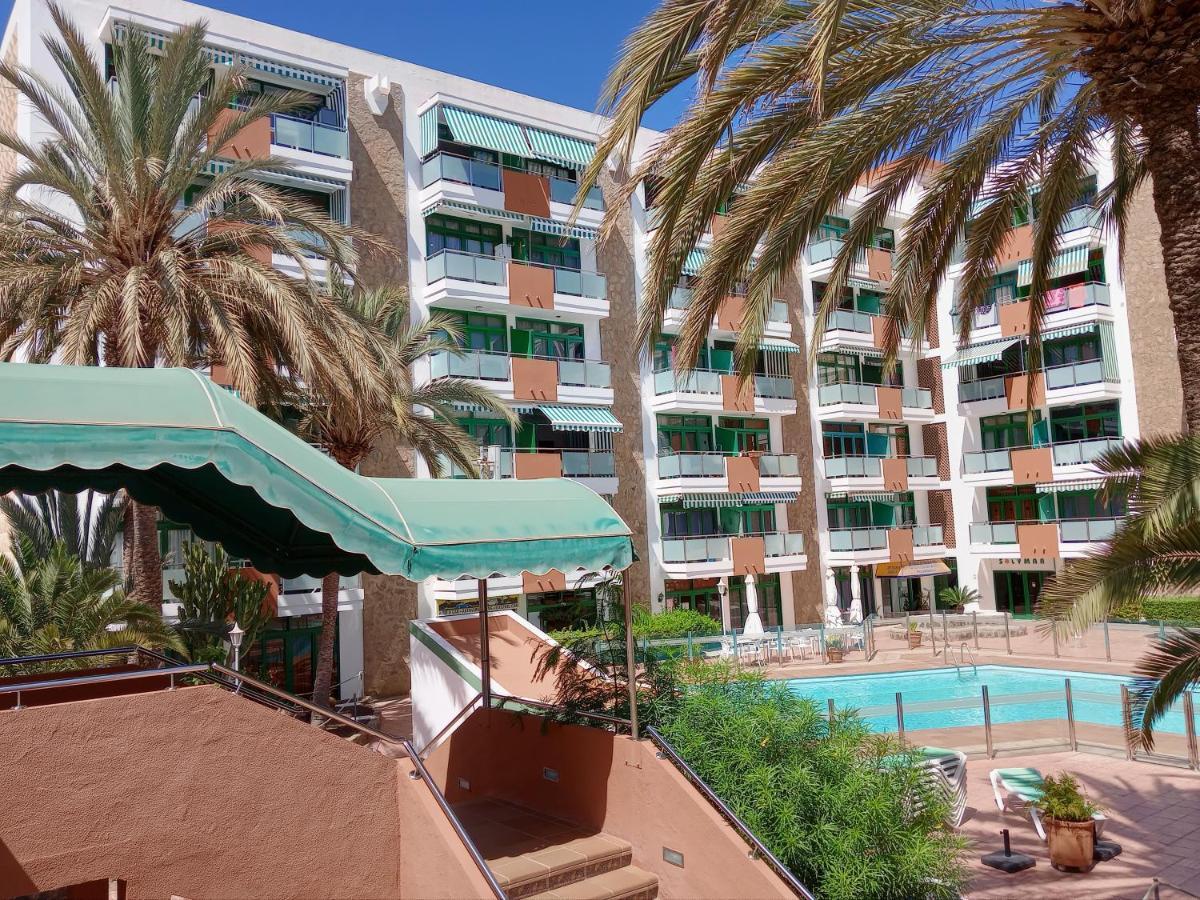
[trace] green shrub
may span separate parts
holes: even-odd
[[[1140,621],[1143,617],[1143,608],[1142,599],[1134,601],[1130,601],[1114,608],[1110,612],[1109,616],[1110,620],[1131,621]]]
[[[1110,615],[1110,619],[1132,621],[1144,620],[1153,622],[1164,621],[1170,624],[1190,626],[1200,626],[1200,597],[1188,596],[1146,596],[1137,601],[1124,604],[1114,609]]]
[[[633,633],[637,641],[680,638],[686,637],[689,633],[696,636],[718,634],[722,631],[720,623],[707,616],[689,609],[679,609],[653,614],[637,606],[634,611]],[[560,643],[569,644],[577,641],[599,639],[604,633],[604,629],[598,626],[584,629],[562,629],[549,632],[549,636]]]
[[[1082,792],[1077,781],[1070,773],[1063,772],[1056,776],[1047,776],[1044,780],[1044,794],[1037,804],[1046,816],[1066,822],[1088,822],[1098,810]]]
[[[893,740],[873,733],[853,712],[842,712],[830,726],[823,708],[779,685],[752,678],[732,678],[726,673],[706,678],[701,672],[700,680],[682,693],[660,727],[665,737],[797,877],[822,900],[958,897],[966,881],[964,859],[965,841],[945,824],[949,810],[945,799],[932,793],[912,758],[885,762],[899,751]]]

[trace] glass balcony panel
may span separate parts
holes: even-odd
[[[1017,527],[1016,523],[996,523],[992,525],[992,541],[995,543],[1001,543],[1006,544],[1017,543]]]
[[[843,242],[836,239],[826,239],[810,244],[808,254],[810,264],[816,264],[834,258],[840,252]]]
[[[932,457],[909,457],[906,462],[907,474],[911,477],[937,477],[937,460]]]
[[[1089,539],[1089,522],[1086,520],[1064,520],[1059,523],[1060,529],[1060,538],[1064,543],[1087,542]]]
[[[836,552],[844,552],[850,550],[852,546],[852,532],[845,530],[830,530],[830,541],[831,551]]]
[[[551,201],[570,205],[574,204],[578,185],[574,182],[561,179],[554,177],[549,178],[550,186],[550,197]]]
[[[827,320],[827,330],[845,330],[868,334],[872,334],[872,317],[868,314],[851,310],[836,309],[832,311]]]
[[[794,399],[794,386],[792,380],[784,377],[755,375],[754,380],[754,394],[759,397],[789,399]]]
[[[1104,541],[1111,540],[1114,536],[1117,529],[1119,520],[1115,519],[1095,519],[1093,520],[1088,520],[1088,525],[1089,539],[1093,541]]]
[[[959,383],[959,401],[968,402],[1002,398],[1005,394],[1005,376],[1000,376],[981,380]]]
[[[798,457],[791,455],[781,455],[769,454],[761,457],[759,461],[760,475],[764,477],[799,477],[799,462]]]
[[[668,308],[682,310],[687,308],[690,303],[692,296],[691,288],[677,287],[672,288],[668,301]]]
[[[1100,215],[1099,210],[1091,206],[1079,206],[1069,211],[1062,222],[1060,233],[1064,233],[1083,228],[1098,228],[1100,224]]]
[[[558,360],[558,381],[559,385],[587,386],[587,364],[583,361]]]
[[[920,388],[902,388],[902,406],[907,407],[924,409],[928,409],[932,407],[932,397],[931,393],[928,389]]]
[[[479,375],[475,376],[486,380],[510,380],[510,359],[507,355],[486,353],[487,354],[475,354],[478,364]]]

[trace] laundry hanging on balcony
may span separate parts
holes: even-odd
[[[686,508],[721,507],[733,507],[774,503],[789,503],[796,502],[798,498],[797,492],[785,491],[755,492],[738,493],[720,492],[698,493],[684,493],[664,496],[661,502],[679,502]]]
[[[1089,249],[1086,245],[1069,249],[1059,253],[1052,261],[1047,278],[1051,280],[1087,271],[1088,265]],[[1029,286],[1032,281],[1033,264],[1032,260],[1023,260],[1018,263],[1017,280],[1018,286]]]
[[[962,347],[941,362],[941,369],[955,368],[999,360],[1004,352],[1022,340],[1018,337],[998,340]]]
[[[612,433],[619,433],[623,431],[623,425],[609,409],[601,407],[578,407],[547,405],[541,405],[536,408],[547,417],[553,430]]]

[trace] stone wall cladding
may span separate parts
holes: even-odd
[[[403,123],[404,97],[399,87],[393,87],[390,103],[382,116],[374,116],[364,102],[363,77],[353,73],[349,80],[350,157],[355,169],[350,191],[350,209],[354,223],[389,242],[395,249],[396,256],[369,255],[360,260],[359,273],[369,285],[393,282],[408,285],[408,232]],[[363,638],[365,691],[377,696],[407,693],[410,687],[408,622],[417,615],[417,585],[399,576],[363,576]],[[416,468],[412,451],[391,440],[382,442],[364,462],[360,470],[367,476],[414,477]]]
[[[924,455],[937,458],[938,476],[941,481],[949,481],[951,477],[951,469],[948,454],[948,445],[946,423],[933,423],[922,425],[922,431]]]
[[[931,310],[932,314],[929,318],[926,325],[926,340],[931,349],[940,347],[940,340],[938,318],[936,314],[936,310]]]
[[[0,131],[16,136],[18,127],[18,90],[5,80],[0,86]],[[17,153],[10,148],[4,147],[0,149],[0,183],[6,182],[17,170]],[[8,44],[4,49],[3,60],[8,67],[15,67],[18,63],[18,35],[14,29]]]
[[[618,489],[612,506],[632,530],[635,550],[639,558],[625,573],[624,582],[627,597],[639,605],[650,606],[649,549],[647,543],[647,474],[643,451],[640,347],[637,341],[638,290],[633,251],[633,221],[628,206],[612,233],[597,245],[597,267],[606,276],[610,313],[600,324],[602,357],[610,364],[614,394],[613,413],[623,425],[623,433],[614,436],[613,443]],[[626,174],[605,171],[601,179],[601,188],[608,202],[613,202],[615,189]]]
[[[1183,398],[1173,321],[1168,299],[1160,240],[1160,229],[1154,209],[1149,184],[1134,197],[1125,233],[1124,278],[1127,306],[1126,310],[1134,368],[1134,387],[1141,436],[1179,432],[1184,428]]]
[[[956,547],[954,524],[953,504],[950,490],[941,489],[928,492],[928,499],[930,524],[943,526],[944,544],[948,549]]]
[[[943,415],[945,411],[943,389],[943,382],[939,359],[935,358],[918,359],[917,364],[918,386],[930,390],[932,395],[932,403],[934,412]]]
[[[798,501],[786,506],[789,530],[802,532],[808,562],[805,570],[791,573],[793,588],[795,617],[796,623],[813,623],[821,620],[823,605],[822,564],[817,529],[817,498],[814,488],[815,467],[808,377],[807,356],[803,353],[789,355],[789,366],[797,400],[797,414],[782,417],[783,452],[797,455],[804,482]],[[791,277],[782,284],[778,297],[787,304],[792,327],[792,340],[801,347],[807,347],[804,324],[802,287],[797,277]]]

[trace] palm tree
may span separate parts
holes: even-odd
[[[478,475],[478,444],[458,423],[456,406],[477,407],[513,424],[517,421],[511,408],[489,390],[465,379],[449,378],[416,385],[413,371],[420,361],[440,352],[458,353],[461,333],[457,319],[438,312],[421,322],[413,322],[408,292],[402,287],[390,286],[354,291],[335,281],[330,294],[369,337],[373,361],[387,377],[389,390],[384,402],[331,389],[311,394],[299,402],[303,412],[300,431],[346,468],[356,469],[382,438],[390,437],[419,454],[435,478],[443,472],[445,461],[474,476]],[[334,637],[338,610],[339,575],[328,574],[322,581],[322,627],[314,685],[314,702],[326,704],[331,691]]]
[[[1200,586],[1200,435],[1192,434],[1131,441],[1106,453],[1096,464],[1105,475],[1104,496],[1126,496],[1130,513],[1112,540],[1090,557],[1070,562],[1043,590],[1039,613],[1065,636],[1079,633],[1125,603],[1141,600],[1145,595],[1195,592]],[[1140,677],[1133,690],[1134,722],[1141,724],[1133,739],[1148,749],[1153,747],[1153,727],[1174,701],[1200,681],[1200,631],[1179,629],[1140,660],[1135,670]]]
[[[704,266],[681,333],[680,364],[693,365],[720,301],[737,281],[748,281],[747,311],[738,354],[739,366],[748,372],[777,285],[792,271],[797,255],[827,213],[838,208],[858,184],[870,187],[836,260],[814,327],[819,334],[857,256],[906,192],[924,186],[898,246],[884,311],[921,334],[957,247],[966,233],[960,310],[971,312],[985,300],[998,250],[1035,183],[1040,184],[1032,254],[1030,366],[1041,366],[1040,322],[1060,225],[1077,201],[1098,134],[1111,139],[1116,179],[1096,197],[1107,223],[1122,230],[1135,192],[1150,174],[1179,349],[1187,423],[1200,429],[1200,217],[1200,6],[1193,0],[976,0],[664,0],[629,38],[602,91],[601,108],[613,118],[582,181],[594,185],[611,154],[629,161],[644,113],[667,93],[696,79],[696,96],[680,122],[643,157],[622,190],[629,197],[648,176],[657,185],[658,224],[651,243],[639,337],[650,347],[685,259],[717,210],[740,189]],[[624,204],[610,202],[608,230]],[[901,330],[891,329],[891,359]],[[973,317],[963,314],[964,337]]]
[[[14,657],[90,649],[118,648],[133,645],[181,650],[183,646],[157,610],[126,596],[120,589],[120,577],[114,570],[87,567],[65,542],[56,542],[46,556],[39,556],[32,541],[18,537],[13,559],[0,555],[0,656]]]
[[[32,544],[34,554],[39,558],[49,556],[54,545],[60,543],[87,568],[108,568],[115,551],[116,539],[121,530],[126,505],[119,494],[101,494],[86,490],[77,495],[55,490],[35,495],[11,494],[0,498],[0,516],[8,522],[15,539],[24,538]]]
[[[145,32],[133,27],[113,44],[113,82],[64,11],[53,3],[49,8],[58,33],[42,38],[65,88],[28,68],[0,63],[0,74],[57,136],[37,145],[0,133],[0,145],[16,153],[22,163],[0,188],[0,358],[130,367],[224,365],[235,388],[251,399],[274,387],[274,374],[282,369],[313,384],[328,382],[365,392],[381,389],[382,380],[366,363],[365,342],[337,305],[317,290],[308,255],[317,254],[348,270],[355,262],[355,242],[374,251],[383,245],[267,181],[289,171],[288,164],[272,159],[224,159],[225,148],[241,129],[265,116],[294,110],[305,95],[299,92],[261,94],[244,103],[245,74],[236,69],[214,71],[205,53],[205,26],[199,23],[181,28],[156,56]],[[132,594],[146,603],[160,604],[163,590],[154,508],[133,502],[129,518],[133,531]],[[271,267],[271,253],[294,258],[306,277],[293,279]]]

